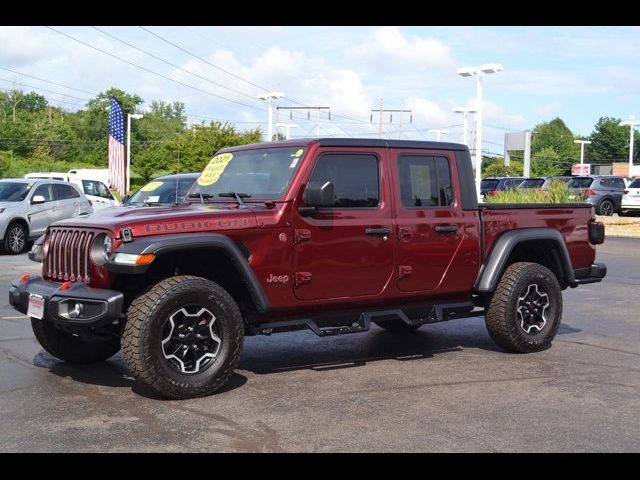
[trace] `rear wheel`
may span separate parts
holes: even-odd
[[[122,341],[124,358],[131,372],[140,382],[165,398],[179,399],[210,395],[225,385],[231,376],[239,358],[244,336],[243,321],[239,308],[229,293],[216,283],[203,278],[191,276],[176,276],[160,281],[144,294],[134,300],[128,310]]]
[[[560,286],[555,276],[548,268],[536,263],[519,262],[511,265],[506,269],[491,300],[485,316],[486,326],[491,337],[499,346],[508,351],[516,353],[525,353],[541,351],[550,347],[560,325],[562,313],[562,295]]]
[[[11,254],[20,254],[25,250],[27,242],[27,231],[23,224],[17,222],[12,224],[6,229],[4,244],[5,251]]]
[[[602,200],[598,206],[596,214],[597,212],[599,215],[608,216],[612,216],[615,210],[614,204],[611,200],[605,199],[606,200]]]
[[[32,318],[31,321],[34,334],[41,346],[50,354],[66,362],[76,364],[85,364],[94,363],[106,360],[115,354],[120,350],[120,344],[119,339],[96,340],[92,341],[85,340],[70,333],[58,329],[46,321]]]

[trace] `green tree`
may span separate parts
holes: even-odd
[[[502,163],[494,163],[488,166],[486,170],[482,173],[484,178],[489,177],[520,176],[523,174],[523,163],[516,161],[510,161],[510,165],[506,166]]]
[[[628,159],[629,151],[629,127],[619,126],[621,119],[610,117],[601,117],[596,124],[590,137],[592,144],[587,146],[589,154],[587,157],[596,160],[618,160],[623,161]],[[636,133],[634,140],[636,142],[640,141],[640,133]],[[634,159],[638,159],[638,150],[634,148]]]
[[[532,176],[557,176],[563,174],[567,169],[571,167],[571,160],[561,160],[560,156],[553,147],[545,147],[532,155],[531,168],[531,172]]]
[[[541,123],[534,128],[531,144],[531,149],[532,157],[535,157],[537,153],[547,148],[551,148],[557,153],[559,160],[573,160],[579,157],[579,147],[574,142],[574,135],[561,118],[556,117],[550,121]]]

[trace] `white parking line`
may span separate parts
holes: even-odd
[[[22,315],[18,316],[10,316],[0,317],[0,319],[5,320],[17,319],[30,318],[26,315]]]

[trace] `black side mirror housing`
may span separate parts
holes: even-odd
[[[333,182],[327,181],[323,183],[317,182],[310,182],[307,186],[303,195],[303,200],[307,206],[320,208],[323,207],[333,207],[335,204],[335,188]]]

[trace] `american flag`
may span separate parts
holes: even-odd
[[[110,100],[111,104],[109,116],[109,136],[108,140],[109,178],[110,187],[115,189],[122,195],[126,195],[126,174],[125,157],[124,134],[124,114],[121,106],[115,98],[111,96]]]

